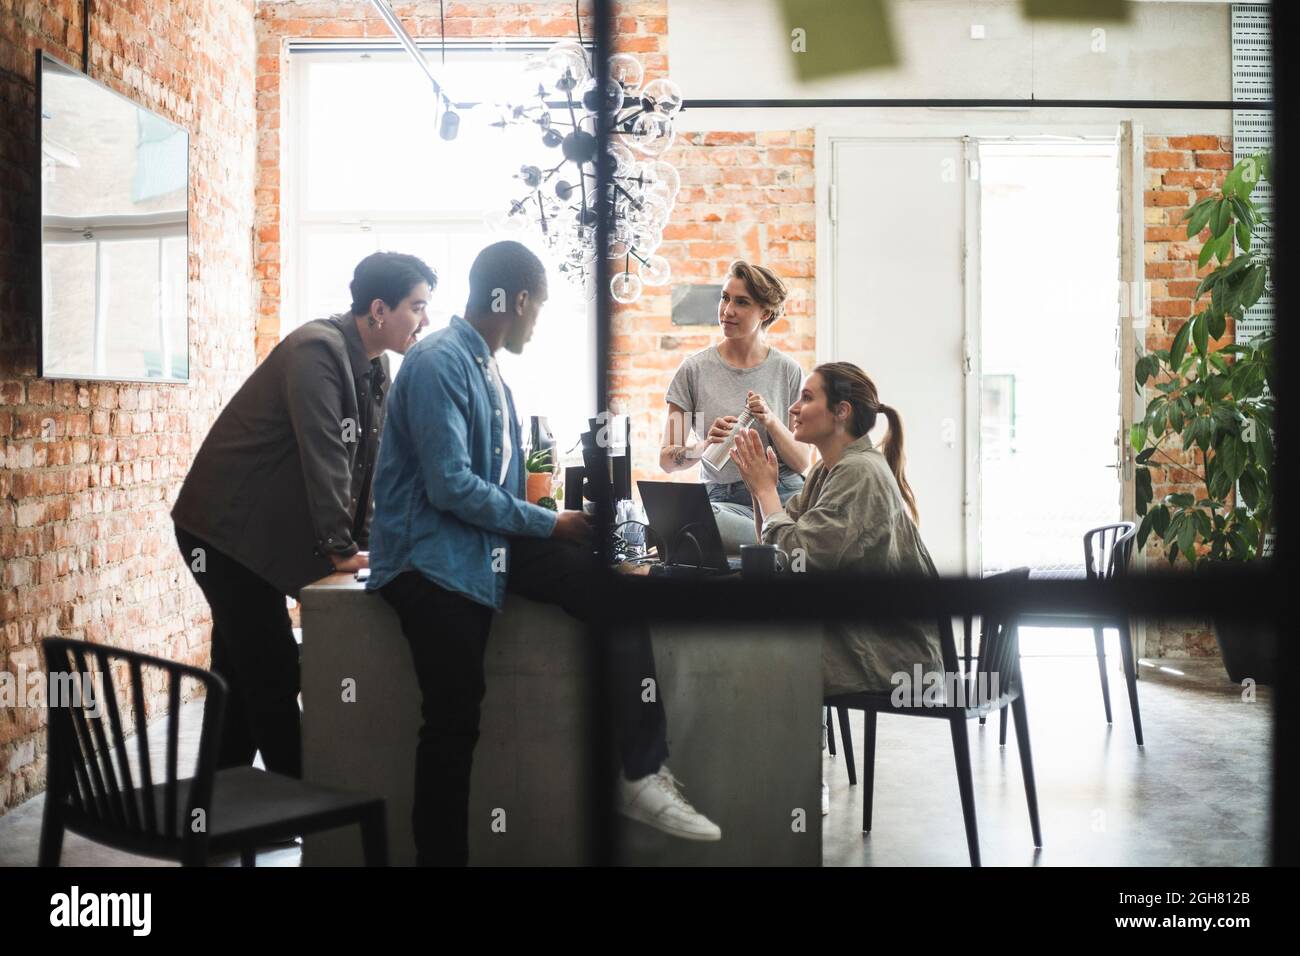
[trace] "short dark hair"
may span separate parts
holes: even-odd
[[[427,282],[431,290],[437,287],[437,276],[433,269],[420,259],[412,255],[385,251],[379,251],[366,257],[356,265],[350,287],[352,298],[351,310],[354,316],[368,315],[372,302],[377,298],[383,300],[390,308],[394,308],[409,295],[412,289],[421,282]]]
[[[512,303],[521,290],[536,294],[546,287],[546,272],[544,264],[532,251],[519,242],[508,240],[491,244],[480,251],[469,271],[469,296],[466,306],[466,313],[491,312],[496,301],[500,301],[497,290],[504,291],[504,303]]]

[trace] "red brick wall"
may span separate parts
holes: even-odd
[[[75,0],[0,1],[0,375],[0,672],[38,671],[38,639],[56,634],[127,647],[198,665],[208,664],[206,605],[177,553],[168,511],[196,449],[221,405],[254,366],[251,288],[254,57],[253,0],[96,0],[91,31],[91,76],[188,129],[191,137],[189,286],[191,384],[166,387],[37,379],[36,288],[32,281],[36,206],[33,61],[38,46],[70,64],[81,65],[81,4]],[[43,710],[22,707],[0,712],[0,813],[44,786]],[[51,440],[43,440],[41,422],[53,421]]]
[[[791,286],[784,316],[768,330],[769,341],[811,370],[814,360],[815,209],[812,129],[790,131],[689,133],[682,135],[665,158],[679,169],[682,185],[660,252],[671,264],[674,283],[721,283],[729,262],[744,257],[771,267]],[[717,326],[673,326],[671,319],[671,285],[646,289],[636,303],[615,308],[611,359],[611,409],[632,414],[634,433],[649,436],[634,447],[635,477],[668,478],[658,467],[658,443],[665,411],[664,395],[674,371],[685,356],[722,338]],[[671,475],[678,480],[698,480],[698,469]]]
[[[1146,330],[1147,350],[1168,349],[1177,333],[1195,311],[1192,297],[1200,280],[1212,267],[1197,270],[1196,261],[1209,228],[1193,240],[1187,238],[1183,215],[1193,203],[1216,192],[1233,164],[1231,138],[1208,135],[1190,135],[1178,137],[1147,137],[1145,141],[1146,190],[1145,195],[1145,266],[1150,294],[1150,322]],[[1163,621],[1148,623],[1146,651],[1147,657],[1201,657],[1218,655],[1215,641],[1207,621]],[[1203,498],[1205,488],[1175,466],[1151,467],[1155,501],[1170,493],[1189,492]],[[1154,569],[1168,566],[1153,535],[1146,551],[1148,566]],[[1199,470],[1199,463],[1175,444],[1164,446],[1175,461]],[[1219,346],[1233,342],[1236,323],[1229,317],[1227,330]],[[1148,398],[1158,394],[1151,382],[1147,387]]]

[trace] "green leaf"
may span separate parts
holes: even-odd
[[[1195,539],[1196,529],[1194,522],[1189,520],[1184,522],[1179,530],[1177,540],[1179,549],[1186,555],[1190,552]]]
[[[1237,431],[1240,423],[1240,417],[1234,408],[1228,405],[1215,405],[1211,411],[1211,418],[1218,426],[1226,431]]]
[[[1215,254],[1221,264],[1226,263],[1234,248],[1234,235],[1232,230],[1229,228],[1225,230],[1222,236],[1215,240],[1216,245]]]
[[[1230,480],[1235,482],[1241,474],[1245,464],[1245,452],[1241,440],[1234,434],[1227,434],[1223,438],[1218,450],[1219,464]]]
[[[1256,265],[1251,271],[1246,274],[1242,281],[1240,296],[1240,304],[1247,309],[1255,305],[1265,290],[1266,275],[1267,269],[1262,265]]]
[[[1238,221],[1238,225],[1245,224],[1249,234],[1249,228],[1254,225],[1256,221],[1256,217],[1251,205],[1244,197],[1234,196],[1230,201],[1234,214]]]
[[[1167,506],[1162,504],[1152,510],[1153,517],[1152,527],[1156,534],[1163,538],[1166,531],[1169,529],[1171,517]]]
[[[1142,465],[1146,464],[1157,449],[1153,446],[1143,450],[1136,455],[1135,463]]]
[[[1185,422],[1185,414],[1183,410],[1183,400],[1180,398],[1172,403],[1170,407],[1168,418],[1169,429],[1176,433],[1181,433]]]
[[[1173,369],[1177,369],[1181,364],[1191,330],[1191,319],[1183,325],[1175,336],[1170,349],[1169,365]]]
[[[1251,471],[1245,469],[1241,474],[1238,484],[1242,499],[1248,508],[1253,511],[1257,508],[1260,500],[1259,488]]]
[[[1182,508],[1193,507],[1195,499],[1192,493],[1174,493],[1167,496],[1166,500],[1170,504]],[[1175,520],[1182,517],[1179,514]]]
[[[1198,270],[1205,267],[1209,263],[1210,259],[1214,252],[1216,240],[1211,237],[1202,247],[1197,260],[1197,266]]]
[[[1243,164],[1239,163],[1227,173],[1222,187],[1222,191],[1225,197],[1229,200],[1235,197],[1242,184]]]
[[[1231,208],[1227,200],[1218,200],[1215,204],[1210,220],[1211,232],[1216,239],[1224,234],[1231,223]]]
[[[1191,442],[1200,447],[1203,453],[1208,453],[1211,442],[1211,421],[1208,417],[1198,415],[1194,421],[1190,433]]]
[[[1271,434],[1267,428],[1262,428],[1257,425],[1254,437],[1254,442],[1246,443],[1251,449],[1252,456],[1266,472],[1271,471],[1274,459],[1274,448]]]
[[[1151,477],[1149,469],[1145,467],[1138,467],[1135,472],[1135,498],[1136,510],[1139,515],[1145,514],[1147,507],[1152,500],[1153,495]]]
[[[1147,431],[1145,425],[1138,423],[1134,423],[1130,429],[1130,444],[1133,450],[1136,452],[1142,449],[1146,442]]]
[[[1205,227],[1214,209],[1212,199],[1207,198],[1198,202],[1185,215],[1185,219],[1188,223],[1186,237],[1191,239],[1198,235]]]
[[[1221,281],[1214,284],[1211,289],[1211,297],[1210,306],[1206,313],[1210,314],[1217,313],[1221,315],[1225,308],[1225,301],[1230,284],[1225,281]],[[1226,275],[1226,271],[1220,275]]]
[[[1137,546],[1139,550],[1144,548],[1151,529],[1156,512],[1154,510],[1147,513],[1143,518],[1139,526],[1136,537],[1137,541]]]
[[[1203,314],[1193,317],[1189,324],[1193,324],[1192,338],[1197,352],[1203,356],[1207,354],[1208,348],[1208,324]]]

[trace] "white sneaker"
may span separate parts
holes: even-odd
[[[821,812],[823,816],[829,815],[830,809],[830,794],[829,787],[826,781],[824,772],[823,777],[821,791]]]
[[[679,789],[679,783],[665,765],[658,772],[632,781],[621,777],[618,810],[621,815],[646,824],[677,838],[702,841],[716,841],[721,839],[721,829],[697,810],[683,797]]]

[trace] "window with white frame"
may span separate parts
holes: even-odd
[[[282,220],[284,227],[282,337],[304,322],[345,311],[350,303],[348,287],[356,262],[377,249],[416,254],[433,268],[440,279],[429,308],[430,331],[446,326],[452,315],[461,314],[468,294],[468,270],[479,249],[504,237],[490,230],[485,219],[524,191],[514,175],[534,143],[521,141],[517,133],[499,136],[465,120],[456,139],[447,142],[438,136],[439,107],[425,74],[399,49],[341,44],[338,48],[290,52],[286,105]],[[561,275],[535,235],[514,233],[509,236],[533,247],[548,265],[549,300],[523,355],[497,354],[526,431],[528,415],[545,415],[563,449],[572,445],[594,411],[594,315],[584,295]],[[448,51],[445,66],[436,53],[427,53],[446,92],[457,103],[505,100],[528,51],[480,47]],[[395,370],[401,357],[390,355]]]

